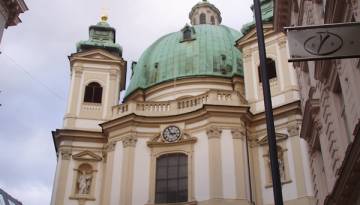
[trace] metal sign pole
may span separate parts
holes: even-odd
[[[277,152],[276,138],[272,108],[271,94],[269,80],[267,76],[266,59],[266,54],[264,38],[262,18],[260,0],[254,0],[254,11],[255,15],[257,36],[260,61],[261,72],[264,100],[266,119],[268,140],[270,156],[270,161],[272,174],[273,190],[275,205],[283,205],[282,188],[282,184],[281,184],[279,168]]]

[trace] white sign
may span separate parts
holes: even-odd
[[[319,60],[330,59],[353,58],[360,57],[360,23],[347,23],[345,24],[332,24],[317,26],[291,27],[286,27],[289,44],[290,56],[289,62]]]

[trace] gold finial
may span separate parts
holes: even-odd
[[[102,9],[101,14],[101,20],[102,22],[106,22],[108,19],[108,9],[105,8],[105,5]]]
[[[101,17],[101,21],[106,22],[108,20],[108,16],[106,15],[102,15]]]

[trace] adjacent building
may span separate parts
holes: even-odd
[[[359,131],[360,125],[360,59],[340,59],[295,63],[294,66],[299,84],[301,100],[301,108],[303,116],[301,131],[301,138],[306,140],[310,145],[310,165],[317,204],[334,205],[360,204],[360,135]],[[360,0],[347,1],[331,0],[319,0],[315,1],[305,0],[277,0],[275,7],[275,29],[281,33],[283,26],[292,26],[315,25],[350,22],[360,22]]]
[[[22,205],[22,203],[16,199],[14,198],[3,190],[1,188],[0,190],[0,205]]]
[[[21,21],[19,17],[20,14],[25,12],[28,8],[23,0],[0,0],[0,43],[2,42],[1,41],[4,29],[8,28],[10,26],[15,26],[19,23],[21,22]]]
[[[123,101],[119,103],[120,91],[125,90],[126,61],[122,56],[123,49],[115,42],[116,31],[107,22],[105,15],[98,24],[89,27],[89,40],[78,42],[76,53],[69,56],[70,64],[71,82],[67,109],[65,114],[63,127],[52,133],[58,158],[51,205],[149,205],[153,204],[212,205],[266,205],[273,204],[273,197],[264,109],[262,98],[262,81],[259,76],[259,63],[254,21],[244,25],[242,32],[222,24],[221,11],[214,5],[204,0],[194,5],[189,14],[191,25],[185,24],[177,30],[160,38],[144,51],[138,61],[132,63],[132,76]],[[274,5],[272,0],[262,0],[263,16],[268,53],[269,76],[273,98],[278,155],[285,202],[289,205],[316,205],[312,173],[307,142],[300,135],[302,116],[299,89],[296,70],[287,62],[288,52],[286,36],[273,27]]]

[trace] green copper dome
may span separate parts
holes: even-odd
[[[263,23],[268,23],[273,21],[274,11],[274,4],[273,0],[261,0],[260,3],[261,4],[262,18]],[[253,19],[253,21],[248,23],[243,26],[241,30],[244,35],[245,35],[255,27],[255,19]],[[251,6],[252,11],[253,10],[253,6]]]
[[[150,46],[143,54],[137,63],[132,63],[133,75],[129,86],[127,89],[126,97],[134,91],[138,89],[145,89],[157,84],[170,80],[188,77],[205,76],[210,76],[231,77],[235,75],[243,75],[243,66],[241,53],[235,46],[235,41],[243,35],[239,32],[223,25],[198,25],[191,27],[187,25],[185,28],[178,32],[172,33],[162,37]]]

